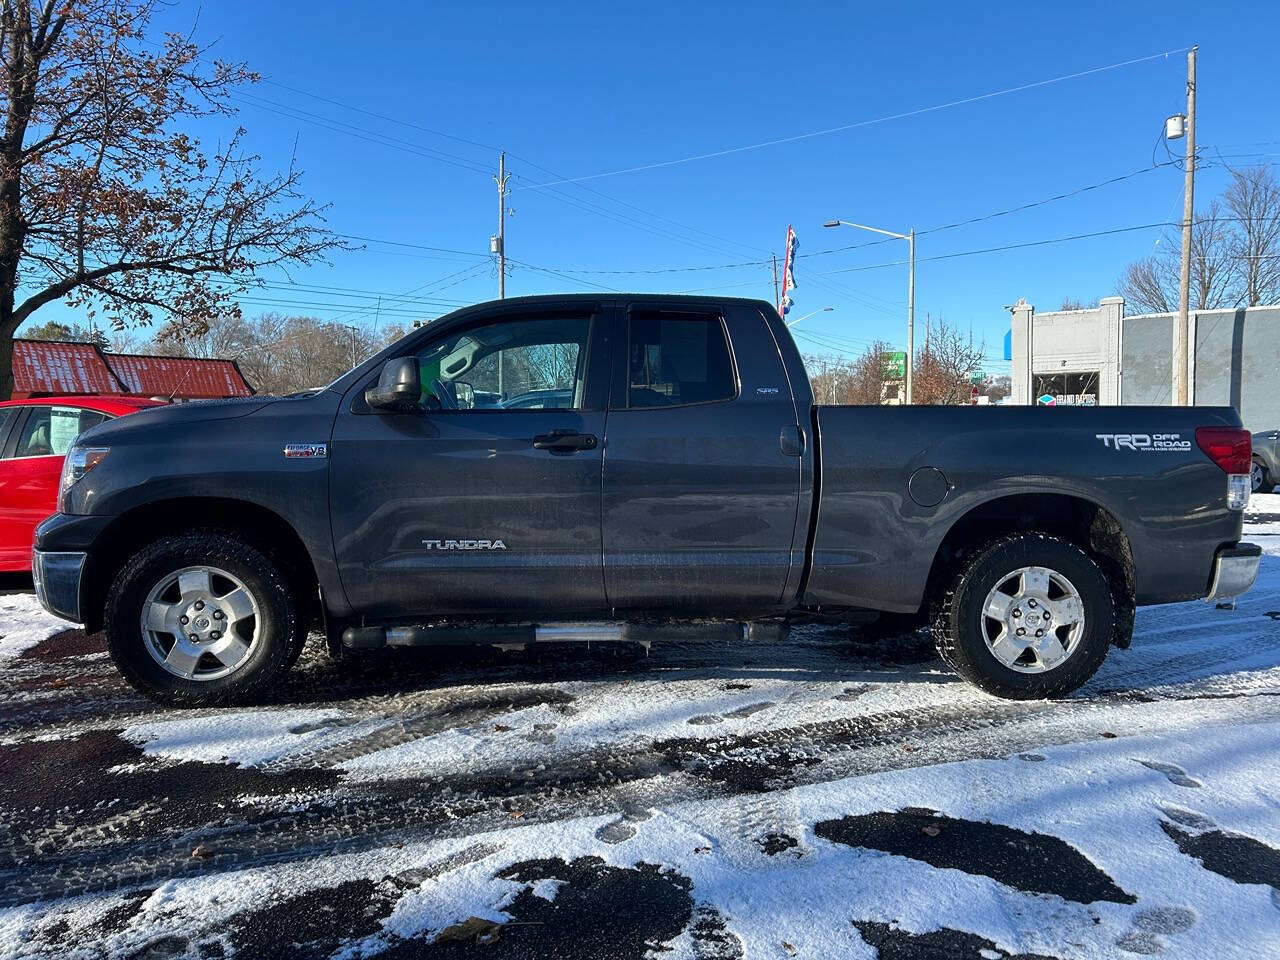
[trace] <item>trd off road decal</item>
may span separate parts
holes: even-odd
[[[1191,441],[1182,439],[1180,434],[1154,434],[1133,433],[1129,434],[1095,434],[1096,438],[1102,441],[1105,448],[1117,450],[1128,450],[1138,452],[1189,452],[1191,448]]]
[[[501,540],[477,539],[453,540],[423,539],[422,544],[429,550],[465,550],[469,551],[482,550],[507,550],[506,544]]]

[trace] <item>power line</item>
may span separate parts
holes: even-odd
[[[679,158],[578,177],[569,178],[533,185],[543,187],[584,181],[661,168],[779,145],[916,116],[1024,91],[1163,58],[1186,51],[1191,48],[1180,48],[1060,76],[894,114],[800,134]]]
[[[328,117],[241,91],[230,95],[251,106],[373,143],[487,175],[489,171],[479,162]],[[612,214],[595,204],[567,196],[561,191],[538,188],[549,197],[625,225],[634,227],[667,239],[689,244],[713,252],[725,251],[623,215]],[[673,224],[685,230],[704,235],[739,246],[743,246],[670,219],[587,187],[582,188],[609,201],[638,211],[647,216]],[[555,175],[551,170],[511,153],[512,158]],[[417,125],[373,114],[384,119],[420,129]],[[441,135],[439,131],[429,131]]]
[[[1049,245],[1083,239],[1112,235],[1160,227],[1178,226],[1167,222],[1158,222],[1147,224],[1123,227],[1057,238],[1011,244],[974,250],[956,252],[921,258],[917,258],[917,262],[936,261],[1030,247]],[[884,263],[842,268],[817,274],[823,276],[904,265],[907,260],[899,260]]]

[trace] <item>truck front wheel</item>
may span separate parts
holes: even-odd
[[[145,696],[168,705],[189,706],[254,702],[279,682],[295,659],[293,654],[305,640],[305,630],[287,577],[275,562],[259,550],[221,531],[198,531],[160,539],[142,550],[121,569],[112,584],[105,613],[105,631],[110,654],[124,677]]]
[[[1038,533],[1023,533],[996,540],[969,558],[948,590],[934,606],[932,632],[940,655],[961,677],[996,696],[1012,699],[1034,699],[1061,696],[1076,690],[1098,670],[1111,644],[1114,626],[1114,600],[1104,572],[1080,547],[1066,540]]]

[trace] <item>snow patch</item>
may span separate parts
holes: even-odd
[[[135,724],[123,730],[120,736],[142,746],[144,754],[174,760],[232,764],[245,767],[257,766],[288,756],[333,746],[366,731],[368,726],[357,722],[345,711],[337,709],[287,709],[220,713],[204,716]]]
[[[0,637],[0,661],[16,657],[46,639],[64,631],[76,629],[75,625],[49,613],[42,608],[34,595],[26,594],[0,595],[0,621],[3,625]]]

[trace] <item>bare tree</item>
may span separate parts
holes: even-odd
[[[1233,272],[1235,241],[1232,224],[1216,197],[1195,219],[1192,232],[1190,289],[1192,310],[1216,309],[1235,305],[1236,296]],[[1131,264],[1119,284],[1119,292],[1133,313],[1174,313],[1179,307],[1180,262],[1181,252],[1178,234],[1167,233],[1162,239],[1162,252]]]
[[[1280,298],[1280,187],[1268,166],[1262,166],[1232,172],[1232,181],[1226,189],[1223,199],[1235,222],[1232,248],[1233,278],[1237,286],[1237,303],[1247,307],[1277,302]]]
[[[817,402],[831,404],[877,405],[885,400],[884,386],[888,382],[886,364],[893,349],[887,342],[877,341],[867,347],[862,354],[852,360],[838,356],[808,356],[804,359]]]
[[[1268,166],[1232,171],[1232,179],[1220,201],[1216,198],[1194,218],[1191,241],[1190,307],[1194,310],[1255,306],[1280,300],[1280,188]],[[1132,312],[1171,313],[1179,308],[1180,242],[1177,233],[1168,232],[1161,240],[1161,252],[1130,264],[1117,286]]]
[[[1099,302],[1096,298],[1090,301],[1086,302],[1078,298],[1068,297],[1065,296],[1059,309],[1062,311],[1072,311],[1097,308]]]
[[[916,355],[914,369],[913,401],[918,404],[961,404],[970,402],[972,384],[971,375],[981,369],[986,354],[982,342],[975,344],[971,333],[962,333],[960,329],[941,318],[937,321],[927,320],[925,346]]]
[[[242,65],[201,59],[205,52],[186,37],[169,34],[155,47],[146,39],[157,0],[0,0],[0,85],[4,123],[0,141],[0,397],[12,389],[12,339],[18,327],[43,306],[63,299],[92,315],[96,308],[109,308],[115,326],[145,325],[161,318],[177,331],[201,331],[214,316],[237,312],[235,298],[263,266],[311,263],[338,242],[321,228],[319,208],[300,194],[298,170],[263,177],[256,158],[241,149],[242,130],[213,151],[177,125],[197,118],[231,116],[230,93],[257,78]],[[19,286],[30,294],[17,303]]]

